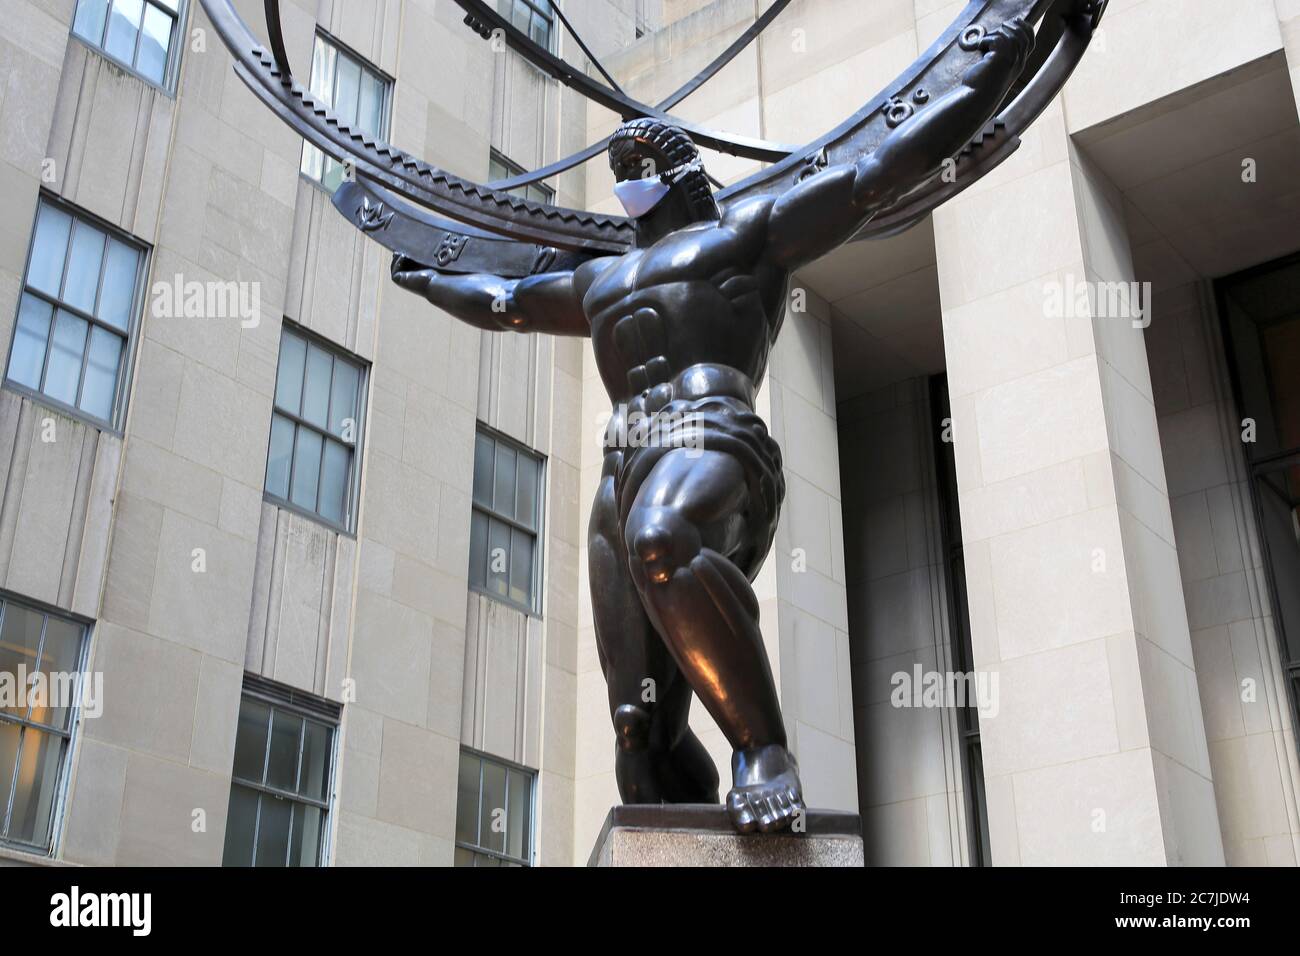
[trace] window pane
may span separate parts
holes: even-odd
[[[319,181],[321,177],[324,154],[312,144],[304,142],[302,158],[300,168],[301,173],[315,180]]]
[[[43,391],[51,397],[68,405],[75,405],[89,323],[60,309],[56,319]]]
[[[289,500],[297,506],[315,511],[317,503],[317,494],[321,461],[322,439],[320,435],[304,427],[299,427],[297,431],[291,491]]]
[[[301,416],[321,429],[326,429],[328,418],[331,373],[333,362],[329,353],[315,344],[308,344],[306,360],[306,374],[303,396]]]
[[[79,220],[74,227],[66,280],[62,298],[65,303],[88,313],[93,313],[103,260],[106,236],[103,232]]]
[[[69,728],[73,698],[78,688],[77,678],[80,662],[84,630],[81,625],[52,616],[47,618],[44,642],[39,669],[45,675],[46,685],[50,692],[50,699],[43,702],[46,706],[34,707],[30,716],[32,720],[65,730]]]
[[[41,204],[28,270],[27,285],[53,296],[59,295],[72,220],[69,214],[46,203]]]
[[[286,867],[291,821],[291,814],[293,805],[290,801],[267,794],[260,794],[260,816],[257,841],[256,867]]]
[[[516,460],[517,456],[515,450],[506,445],[498,443],[496,451],[493,510],[507,517],[514,518]]]
[[[115,58],[127,64],[133,64],[138,32],[144,0],[113,0],[112,11],[104,47],[105,51]]]
[[[515,2],[513,8],[511,19],[513,25],[527,36],[529,28],[530,10],[523,2]]]
[[[486,569],[488,542],[488,526],[489,520],[483,512],[475,510],[471,512],[471,532],[468,582],[471,586],[486,587]]]
[[[510,599],[521,604],[531,604],[532,580],[532,565],[533,543],[531,536],[516,529],[511,529],[510,586]]]
[[[356,367],[344,361],[336,359],[334,364],[333,379],[330,391],[329,432],[349,442],[355,442],[357,438],[356,406],[360,375]]]
[[[505,767],[484,760],[483,765],[483,793],[480,811],[480,833],[479,846],[500,852],[504,850],[504,832],[500,832],[504,825],[505,791]],[[494,818],[497,822],[497,832],[494,832]]]
[[[508,578],[510,547],[510,527],[497,519],[489,519],[488,548],[486,582],[487,590],[504,596],[508,594]]]
[[[96,315],[102,320],[124,332],[128,330],[135,295],[139,258],[139,251],[111,237],[108,244],[108,257]]]
[[[311,74],[310,92],[328,105],[332,102],[333,79],[337,54],[334,48],[328,45],[321,37],[317,36],[314,45]]]
[[[300,717],[276,709],[273,715],[266,784],[274,788],[296,793],[300,743],[304,720]]]
[[[351,453],[346,447],[331,440],[326,440],[321,473],[318,509],[320,516],[339,524],[344,523],[349,487]]]
[[[473,867],[475,855],[471,851],[458,847],[454,850],[454,867]]]
[[[29,675],[34,672],[38,664],[37,657],[43,622],[43,615],[7,601],[4,608],[3,625],[0,629],[0,673],[13,675],[12,679],[16,680],[21,664]],[[4,706],[1,712],[20,718],[27,717],[25,697],[20,707]],[[7,792],[0,799],[0,809],[7,799]]]
[[[494,454],[494,441],[489,437],[480,433],[476,437],[474,467],[473,492],[473,502],[486,508],[492,508],[492,487]]]
[[[277,407],[295,415],[300,414],[302,385],[306,352],[306,341],[286,331],[282,336],[277,372],[275,403]]]
[[[51,305],[29,294],[24,294],[15,331],[8,371],[9,378],[33,389],[39,389],[53,309]]]
[[[22,750],[17,773],[17,782],[7,838],[39,846],[48,843],[50,819],[61,766],[64,738],[28,727],[24,730]]]
[[[162,83],[165,75],[173,18],[158,8],[150,5],[145,11],[138,58],[136,66],[140,73],[156,83]]]
[[[326,799],[326,792],[330,762],[331,729],[325,725],[309,720],[306,724],[302,760],[301,775],[298,792],[310,798],[323,801]]]
[[[243,786],[232,785],[228,809],[227,825],[223,858],[223,866],[236,867],[247,867],[252,865],[258,796],[256,792]]]
[[[270,709],[266,704],[245,698],[242,702],[239,716],[233,768],[234,777],[258,783],[262,783],[270,715]]]
[[[302,804],[293,806],[293,823],[289,865],[295,867],[312,867],[318,865],[324,818],[324,814],[319,808]]]
[[[357,122],[362,68],[358,62],[348,57],[340,55],[337,62],[337,71],[335,95],[334,112],[344,124],[352,125]]]
[[[515,516],[520,523],[535,529],[537,525],[537,496],[539,480],[539,462],[530,456],[521,454],[518,458],[517,494]]]
[[[279,415],[273,415],[269,447],[266,486],[266,490],[271,494],[282,499],[287,499],[295,428],[293,423]]]
[[[79,0],[73,26],[73,32],[97,46],[102,42],[108,4],[108,0]]]
[[[531,777],[518,771],[510,770],[508,777],[509,799],[507,833],[507,854],[518,859],[528,860],[530,849],[531,806]]]
[[[477,845],[478,836],[480,759],[474,755],[461,753],[458,780],[456,826],[456,841]]]
[[[386,136],[383,123],[384,83],[380,78],[366,70],[362,76],[358,124],[361,128],[378,137]]]
[[[344,173],[344,166],[336,160],[328,156],[324,159],[320,182],[330,192],[336,191],[343,181]]]
[[[6,722],[0,722],[0,794],[4,794],[0,799],[0,836],[3,836],[4,812],[13,779],[22,729],[18,725]]]
[[[549,24],[544,18],[536,14],[532,16],[531,29],[531,39],[540,46],[545,49],[549,47]]]
[[[96,327],[91,332],[90,349],[80,403],[80,407],[90,415],[107,421],[111,417],[116,389],[120,357],[123,344],[122,338],[105,329]]]

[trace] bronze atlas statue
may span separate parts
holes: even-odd
[[[839,128],[799,149],[698,128],[665,112],[704,83],[761,32],[790,2],[777,0],[732,45],[683,88],[655,107],[630,99],[591,57],[606,86],[540,48],[482,0],[458,0],[470,27],[485,37],[496,35],[552,76],[624,117],[610,138],[534,172],[484,186],[461,179],[345,125],[292,77],[280,32],[278,2],[267,0],[268,50],[223,0],[202,0],[250,89],[305,138],[348,163],[348,177],[333,202],[356,226],[392,250],[394,282],[478,329],[589,337],[612,411],[587,539],[594,619],[616,742],[616,778],[624,803],[717,803],[719,779],[713,761],[687,725],[692,695],[700,699],[734,750],[726,809],[739,831],[783,829],[804,808],[804,799],[761,634],[753,580],[771,548],[784,491],[781,452],[753,405],[783,319],[790,273],[847,241],[899,233],[1004,160],[1077,65],[1102,15],[1106,0],[975,0],[908,71]],[[627,218],[549,207],[506,192],[585,162],[605,152]],[[761,172],[715,193],[696,145],[768,162]],[[591,55],[558,8],[553,9],[582,49]]]

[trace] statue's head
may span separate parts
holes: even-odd
[[[681,129],[652,118],[639,118],[623,123],[612,135],[609,147],[609,162],[616,179],[615,192],[630,217],[637,219],[649,214],[669,199],[688,222],[719,218],[718,208],[694,142]]]

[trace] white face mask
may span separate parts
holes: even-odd
[[[689,172],[702,168],[699,159],[672,169],[659,176],[654,176],[614,183],[614,192],[629,216],[634,219],[646,215],[658,205],[680,178]]]

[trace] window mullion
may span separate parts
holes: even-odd
[[[21,768],[24,749],[26,741],[27,729],[25,725],[20,727],[18,745],[16,749],[15,764],[12,772],[3,815],[0,819],[0,836],[8,837],[11,824],[11,816],[16,797],[17,784]]]
[[[294,784],[295,792],[300,792],[302,788],[301,781],[302,763],[303,753],[305,745],[305,734],[308,721],[304,718],[299,718],[301,722],[297,756],[297,763]]]
[[[480,757],[478,758],[479,768],[479,776],[476,821],[476,831],[475,842],[477,846],[483,847],[484,843],[482,835],[482,817],[484,793],[485,767],[485,761]]]
[[[294,820],[299,808],[296,803],[290,802],[290,814],[284,862],[286,869],[290,866],[290,861],[292,857],[293,843],[293,830]]]
[[[265,784],[268,778],[269,768],[269,757],[272,739],[274,724],[274,717],[277,710],[273,707],[268,707],[267,730],[267,737],[264,752],[261,783]]]
[[[255,868],[257,864],[257,853],[260,834],[261,816],[261,812],[263,793],[258,793],[256,797],[255,819],[250,860],[250,865]]]

